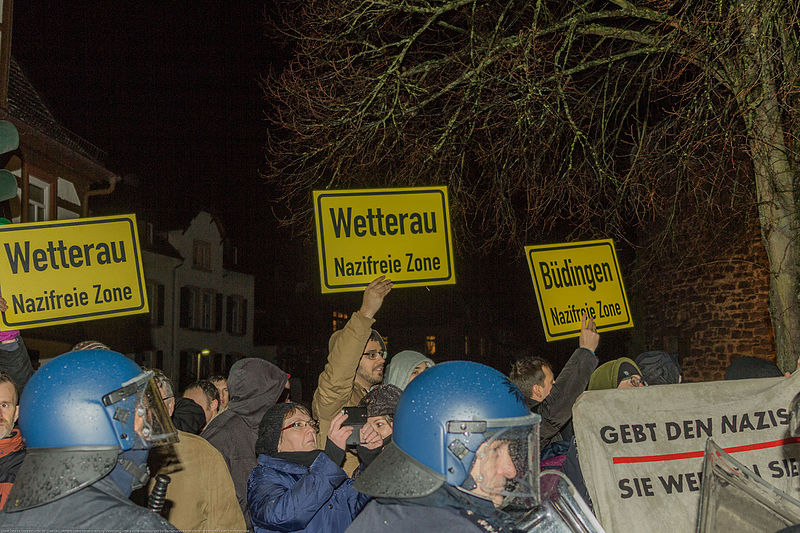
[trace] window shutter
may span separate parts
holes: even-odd
[[[223,304],[223,295],[219,293],[215,293],[215,315],[214,319],[215,325],[214,330],[219,332],[222,328]]]
[[[180,292],[180,319],[179,324],[181,328],[188,328],[189,326],[190,311],[191,299],[191,290],[187,287],[181,287]]]
[[[230,334],[234,332],[232,327],[232,323],[233,307],[235,304],[235,299],[231,296],[226,296],[226,332]]]
[[[157,313],[156,315],[157,325],[162,326],[164,325],[165,297],[165,286],[162,284],[157,284]]]

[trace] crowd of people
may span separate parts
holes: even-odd
[[[508,375],[472,361],[438,363],[413,350],[400,351],[387,363],[387,345],[372,325],[393,283],[382,275],[365,288],[360,309],[330,338],[328,358],[310,405],[291,401],[288,374],[268,361],[249,357],[235,362],[228,375],[193,382],[178,396],[169,377],[159,369],[142,368],[116,350],[94,341],[85,341],[33,372],[20,332],[0,333],[0,531],[75,530],[322,532],[513,531],[520,513],[534,504],[540,468],[563,471],[590,506],[571,423],[573,403],[583,391],[681,383],[681,368],[676,358],[665,352],[645,352],[635,359],[619,358],[600,365],[595,352],[601,340],[593,319],[583,316],[578,346],[556,377],[552,364],[538,356],[518,359]],[[741,359],[729,378],[772,374],[760,360]]]

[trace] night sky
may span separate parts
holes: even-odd
[[[269,191],[258,175],[263,163],[267,124],[264,118],[267,107],[258,79],[278,66],[284,52],[264,35],[265,17],[272,16],[268,2],[131,2],[18,0],[14,6],[12,53],[55,116],[64,126],[107,152],[106,167],[123,177],[123,183],[138,183],[137,194],[165,213],[177,212],[184,218],[204,208],[220,215],[262,288],[281,280],[282,284],[302,283],[318,286],[314,238],[291,242],[288,231],[277,230]],[[569,356],[573,342],[544,344],[529,273],[521,256],[513,257],[457,258],[458,289],[495,302],[504,324],[555,358]],[[406,289],[407,294],[394,296],[398,306],[413,310],[418,306],[441,312],[440,301],[424,289]],[[360,294],[344,295],[345,309],[359,304]],[[406,314],[394,327],[401,327],[410,317]],[[607,345],[618,334],[605,335]],[[118,190],[116,198],[126,195]]]
[[[248,227],[255,233],[274,227],[266,189],[257,175],[263,161],[263,145],[265,137],[264,102],[258,80],[275,60],[271,51],[275,49],[263,36],[264,2],[182,2],[34,1],[16,1],[14,7],[12,52],[57,119],[69,129],[108,152],[106,167],[123,177],[134,173],[147,198],[163,209],[177,209],[192,213],[203,207],[218,213],[229,226]]]

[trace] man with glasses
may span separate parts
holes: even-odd
[[[329,355],[324,370],[319,376],[318,385],[313,397],[312,406],[313,415],[320,422],[320,430],[317,436],[317,444],[320,448],[324,447],[332,419],[346,406],[356,406],[370,388],[382,382],[386,356],[386,346],[380,335],[370,327],[375,321],[375,316],[392,287],[392,281],[381,276],[369,284],[365,289],[360,309],[353,314],[345,326],[331,335],[329,342]],[[344,467],[345,472],[352,474],[358,464],[358,458],[353,454],[348,452]]]

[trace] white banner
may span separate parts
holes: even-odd
[[[573,418],[581,467],[596,515],[608,532],[646,531],[694,532],[697,520],[705,442],[709,437],[769,483],[800,500],[800,439],[788,435],[789,403],[800,388],[800,371],[790,377],[653,386],[642,388],[585,392],[575,403]]]

